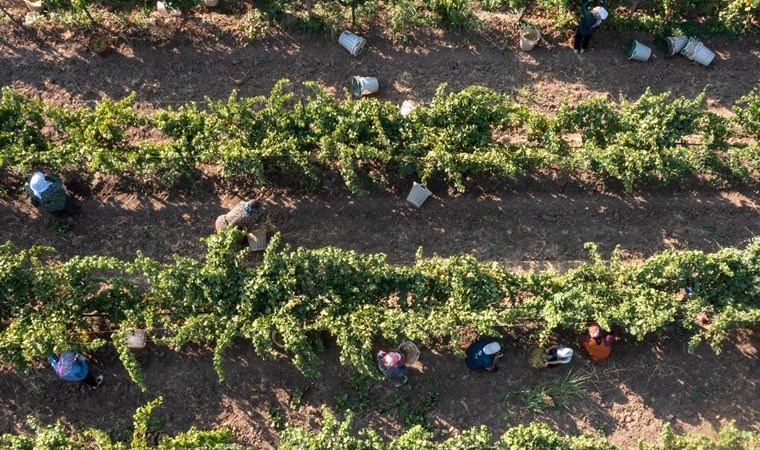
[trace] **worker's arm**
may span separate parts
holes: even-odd
[[[494,356],[492,365],[484,369],[489,372],[493,372],[495,369],[497,365],[498,360],[503,357],[504,353],[501,351]]]

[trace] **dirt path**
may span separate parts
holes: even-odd
[[[606,255],[619,243],[628,259],[644,258],[670,247],[712,251],[725,246],[742,246],[760,232],[760,195],[756,192],[684,192],[650,193],[634,197],[521,188],[515,191],[496,189],[487,194],[472,192],[457,197],[437,196],[429,199],[419,211],[404,201],[405,193],[377,192],[362,198],[351,197],[343,189],[324,190],[314,195],[297,195],[278,193],[271,190],[251,191],[246,197],[261,197],[268,215],[269,231],[280,231],[287,243],[313,248],[331,245],[366,253],[387,253],[390,263],[411,264],[420,245],[427,256],[436,253],[442,256],[470,254],[482,260],[492,260],[520,268],[545,268],[548,262],[558,263],[585,259],[584,242],[596,242]],[[69,234],[56,233],[52,217],[40,214],[24,197],[16,196],[0,201],[0,241],[10,240],[25,248],[34,245],[50,245],[57,249],[61,258],[91,254],[108,255],[131,260],[139,249],[153,258],[166,260],[173,253],[197,257],[206,253],[199,239],[212,233],[215,218],[239,202],[243,195],[223,195],[203,190],[190,194],[97,193],[83,201],[83,215]]]
[[[360,427],[370,426],[384,436],[397,436],[403,427],[404,415],[388,406],[393,393],[401,397],[403,403],[415,407],[426,394],[437,388],[441,392],[437,403],[425,416],[439,437],[447,437],[463,429],[484,424],[497,435],[510,426],[535,420],[548,422],[568,434],[580,431],[604,433],[617,443],[632,447],[636,439],[656,440],[663,423],[671,422],[675,430],[714,435],[713,428],[735,418],[738,427],[758,430],[760,397],[757,336],[743,331],[717,356],[703,345],[693,356],[686,353],[686,342],[678,338],[619,345],[609,362],[594,365],[583,357],[575,358],[571,366],[538,372],[529,368],[520,347],[507,338],[507,354],[500,364],[502,369],[494,374],[472,373],[446,350],[424,349],[420,361],[410,369],[410,389],[395,390],[390,384],[375,380],[365,390],[371,403],[390,410],[381,414],[366,406],[356,414]],[[228,380],[218,383],[208,350],[192,348],[179,352],[148,350],[140,357],[149,391],[143,394],[129,379],[112,351],[106,350],[96,355],[92,366],[107,377],[102,389],[93,392],[78,384],[60,382],[47,367],[23,379],[6,369],[0,371],[0,433],[11,431],[30,413],[41,417],[46,424],[58,418],[74,427],[93,426],[111,430],[116,437],[128,430],[135,409],[162,394],[164,403],[155,416],[168,424],[159,433],[175,433],[195,425],[203,427],[230,426],[237,441],[261,448],[272,448],[278,433],[268,425],[270,409],[278,409],[285,419],[303,426],[317,426],[321,405],[356,404],[362,391],[349,388],[350,370],[339,366],[335,345],[328,347],[321,378],[306,379],[285,360],[269,362],[253,356],[250,345],[241,343],[229,350],[224,364]],[[564,377],[569,369],[589,376],[586,399],[572,400],[565,409],[534,415],[524,409],[522,402],[506,393]],[[296,409],[288,408],[295,389],[309,387]]]
[[[655,57],[647,63],[626,60],[622,49],[632,37],[651,45],[653,35],[599,31],[588,54],[574,55],[565,39],[543,44],[529,54],[518,51],[514,15],[491,14],[482,34],[470,35],[434,31],[416,36],[413,46],[395,46],[376,25],[362,32],[368,43],[367,50],[354,58],[329,37],[272,29],[266,38],[249,43],[236,30],[239,18],[211,12],[186,19],[174,39],[153,45],[145,36],[128,36],[117,41],[116,52],[104,60],[86,51],[86,33],[77,31],[39,32],[38,42],[31,39],[32,31],[23,34],[7,22],[0,26],[0,81],[22,91],[62,105],[100,99],[104,95],[119,98],[135,90],[138,100],[151,103],[145,107],[164,107],[174,102],[202,101],[206,95],[213,99],[226,98],[234,88],[244,96],[267,94],[277,79],[288,78],[293,82],[318,81],[339,97],[353,75],[376,76],[380,81],[379,99],[400,102],[406,99],[428,102],[441,82],[457,90],[477,83],[505,93],[524,88],[523,97],[543,108],[555,109],[566,95],[572,101],[605,93],[638,97],[650,85],[655,92],[670,90],[679,95],[695,96],[709,85],[709,106],[722,111],[760,83],[760,38],[755,36],[738,40],[716,37],[703,40],[717,55],[717,60],[707,69],[680,56],[667,59]],[[17,7],[11,10],[21,18],[27,11]]]

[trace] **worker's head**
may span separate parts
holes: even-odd
[[[500,344],[497,342],[492,342],[485,346],[483,350],[486,355],[493,355],[497,353],[501,350]]]
[[[588,330],[590,337],[595,338],[600,337],[601,333],[601,330],[598,324],[592,324],[588,329]]]
[[[606,9],[604,7],[598,6],[594,8],[593,8],[591,12],[593,16],[599,20],[604,20],[608,17],[608,13]]]
[[[29,183],[30,187],[34,193],[38,196],[43,192],[47,190],[52,183],[46,180],[45,175],[40,172],[35,172],[31,178]]]
[[[573,354],[573,350],[569,348],[565,347],[563,347],[557,350],[557,358],[563,363],[569,363],[572,358]]]
[[[383,364],[388,367],[396,367],[404,365],[404,357],[400,352],[392,351],[385,354],[382,359]]]

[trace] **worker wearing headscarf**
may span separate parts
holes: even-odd
[[[576,30],[574,41],[574,53],[584,53],[588,47],[591,37],[604,20],[608,19],[608,12],[605,8],[604,2],[601,2],[601,6],[594,7],[590,12],[587,8],[589,1],[584,1],[581,6],[583,15]]]

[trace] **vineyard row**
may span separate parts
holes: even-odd
[[[315,449],[398,450],[406,449],[425,450],[525,450],[622,450],[623,448],[604,438],[591,435],[564,436],[545,424],[536,423],[511,427],[498,440],[483,426],[466,430],[459,435],[436,443],[432,432],[417,424],[397,438],[387,443],[371,429],[353,430],[353,415],[348,412],[344,421],[338,420],[327,408],[323,408],[322,430],[314,432],[288,424],[280,434],[279,449],[284,450]],[[127,443],[115,441],[108,432],[90,427],[68,435],[60,424],[44,426],[31,417],[28,422],[33,435],[7,434],[0,436],[0,445],[11,450],[24,450],[42,448],[61,448],[80,450],[95,448],[113,450],[140,450],[155,448],[168,450],[185,449],[207,449],[246,450],[253,447],[233,444],[230,431],[223,428],[205,432],[194,427],[175,436],[162,436],[155,445],[150,443],[149,434],[151,413],[163,401],[160,397],[136,411],[131,438]],[[760,444],[760,433],[738,430],[732,422],[721,428],[716,439],[694,434],[675,435],[668,423],[664,427],[657,445],[640,441],[636,450],[751,450]]]
[[[261,21],[277,21],[288,15],[290,21],[283,24],[301,28],[306,31],[337,33],[349,26],[353,28],[371,25],[379,15],[395,39],[403,39],[412,35],[415,29],[444,25],[452,28],[474,30],[479,27],[476,10],[494,11],[509,8],[516,12],[530,7],[531,20],[537,16],[546,18],[556,30],[567,30],[576,25],[580,10],[580,2],[576,0],[543,0],[533,3],[527,0],[485,0],[478,2],[467,0],[397,0],[390,2],[359,0],[343,1],[283,0],[278,2],[267,2],[258,9],[245,9],[238,3],[230,7],[245,19],[241,11],[258,14]],[[699,35],[724,33],[734,36],[756,32],[760,26],[760,0],[671,0],[632,5],[624,0],[607,0],[606,5],[611,14],[604,28],[615,31],[634,30],[670,35]],[[110,1],[92,0],[46,0],[45,3],[56,18],[66,11],[81,13],[92,20],[99,21],[104,10],[118,11]],[[185,12],[194,9],[200,14],[203,0],[172,0],[163,2]],[[155,1],[121,3],[121,10],[131,3],[137,8],[155,8]],[[76,20],[69,17],[68,21],[90,23],[83,18]],[[99,4],[100,8],[91,8]]]
[[[424,182],[439,176],[462,192],[466,177],[480,173],[509,177],[550,169],[590,172],[622,184],[627,192],[644,185],[653,186],[673,183],[688,175],[704,177],[717,184],[760,181],[760,93],[750,92],[733,106],[733,116],[725,117],[703,108],[705,92],[692,99],[648,92],[632,103],[623,97],[617,102],[600,97],[573,104],[564,103],[554,117],[530,108],[507,95],[476,86],[448,93],[442,84],[429,105],[419,105],[408,118],[401,115],[397,105],[370,98],[340,101],[314,82],[303,83],[310,94],[296,101],[286,79],[279,81],[268,97],[239,98],[234,91],[227,101],[210,101],[204,109],[194,102],[144,115],[134,108],[135,94],[117,101],[104,99],[92,108],[58,107],[4,88],[0,102],[0,167],[24,173],[41,166],[56,171],[98,172],[144,176],[170,183],[181,176],[193,174],[203,164],[216,164],[225,177],[264,183],[272,172],[285,173],[313,188],[328,173],[335,170],[354,194],[363,194],[370,183],[382,183],[389,175],[412,176]],[[134,142],[140,135],[151,137]]]
[[[175,255],[173,264],[161,263],[139,254],[132,263],[101,256],[75,257],[63,263],[48,259],[51,249],[37,247],[22,251],[9,242],[0,247],[0,362],[14,364],[20,369],[42,362],[51,353],[71,349],[90,352],[106,344],[105,335],[111,339],[132,378],[146,389],[138,364],[124,341],[134,328],[148,329],[155,344],[178,349],[191,342],[214,347],[213,363],[222,380],[224,350],[236,339],[250,340],[257,355],[270,359],[280,355],[270,336],[276,329],[293,364],[306,375],[318,375],[319,355],[328,339],[340,346],[340,360],[365,375],[378,377],[372,355],[377,346],[408,339],[424,345],[439,341],[460,355],[459,338],[468,330],[488,336],[498,327],[521,327],[520,335],[528,342],[546,344],[557,330],[578,330],[590,321],[636,339],[677,327],[691,336],[690,349],[706,340],[716,349],[731,330],[760,323],[760,238],[743,250],[728,247],[714,253],[666,251],[638,264],[623,264],[616,250],[606,263],[593,244],[587,244],[591,261],[562,274],[549,271],[519,275],[495,263],[480,262],[471,256],[423,258],[419,253],[413,266],[391,266],[382,254],[366,255],[334,248],[292,249],[275,234],[261,262],[251,268],[233,242],[240,232],[229,227],[206,239],[208,250],[204,261]]]

